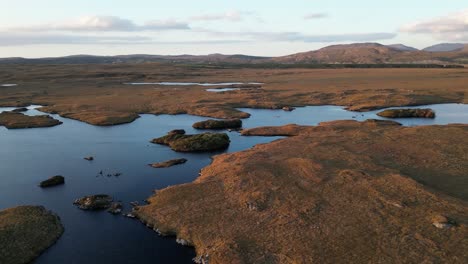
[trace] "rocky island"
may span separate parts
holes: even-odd
[[[0,211],[0,263],[11,264],[17,264],[30,263],[44,251],[57,241],[64,231],[63,227],[58,216],[51,212],[40,206],[20,206]]]
[[[179,241],[196,248],[198,261],[213,263],[325,263],[341,262],[344,254],[348,263],[440,262],[461,263],[466,259],[468,228],[467,188],[460,182],[466,182],[468,143],[468,125],[404,127],[393,121],[370,120],[365,122],[343,121],[324,123],[314,127],[290,126],[249,130],[248,135],[292,135],[287,138],[240,152],[215,156],[212,164],[202,170],[201,175],[194,183],[170,187],[159,191],[149,199],[149,205],[140,206],[136,213],[140,220],[161,234],[176,234]],[[459,143],[457,149],[451,146],[454,141]]]
[[[2,112],[0,115],[0,126],[4,126],[9,129],[35,128],[44,127],[49,127],[56,126],[62,124],[62,122],[48,115],[29,116],[22,113],[16,112]]]
[[[411,109],[388,109],[381,112],[377,113],[378,116],[389,118],[435,118],[435,112],[431,109],[413,109],[409,108]]]
[[[183,164],[187,162],[187,159],[183,158],[179,158],[181,159],[174,159],[163,162],[149,164],[151,167],[156,168],[166,168],[171,167],[177,165]]]
[[[61,185],[65,183],[65,178],[62,176],[58,175],[50,178],[41,182],[39,186],[43,188],[51,187],[54,186]]]
[[[184,130],[180,131],[172,131],[168,133],[168,135],[158,138],[153,139],[151,142],[156,144],[160,144],[169,146],[173,150],[179,152],[206,152],[226,149],[229,146],[230,142],[229,136],[225,133],[207,133],[191,135],[186,135]]]
[[[242,127],[242,120],[238,119],[219,120],[215,120],[211,119],[209,120],[198,122],[193,124],[193,128],[200,129],[214,129],[212,130],[221,129],[238,129]]]
[[[97,195],[93,195],[87,196],[77,199],[72,203],[77,206],[78,206],[79,209],[86,210],[100,210],[109,209],[112,205],[113,199],[111,196],[103,194],[99,194]]]

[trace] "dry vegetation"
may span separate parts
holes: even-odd
[[[0,66],[0,79],[6,83],[18,83],[16,87],[0,87],[0,106],[24,106],[32,103],[46,105],[42,110],[97,125],[109,125],[130,122],[137,118],[139,113],[166,114],[179,114],[184,113],[219,118],[246,118],[248,114],[237,111],[236,107],[277,108],[289,106],[334,104],[346,106],[354,110],[363,110],[393,106],[451,102],[468,102],[467,93],[468,69],[276,69],[228,68],[222,69],[199,66],[190,66],[150,63],[144,64],[90,65],[7,65]],[[159,82],[162,81],[189,82],[264,82],[263,89],[246,89],[217,93],[205,92],[206,87],[196,86],[162,86],[158,85],[138,86],[122,84],[129,82]]]
[[[297,135],[241,152],[216,156],[212,164],[202,170],[201,175],[194,183],[175,186],[159,191],[149,199],[150,204],[139,208],[138,215],[142,221],[162,234],[177,234],[180,241],[195,245],[199,259],[209,259],[209,263],[340,263],[344,261],[348,263],[466,263],[468,248],[468,190],[466,170],[468,166],[468,125],[412,127],[408,128],[389,121],[369,121],[362,123],[351,121],[337,121],[314,127],[287,126],[282,128],[260,128],[244,132],[250,135]]]
[[[61,225],[59,217],[42,207],[36,206],[21,206],[0,211],[0,263],[11,264],[22,264],[31,262],[45,250],[53,244],[63,234],[63,226]]]
[[[182,244],[189,243],[196,247],[199,259],[209,259],[211,263],[333,263],[346,261],[352,263],[389,263],[428,262],[465,263],[467,258],[468,188],[466,170],[468,166],[468,126],[458,125],[403,128],[394,122],[370,121],[366,122],[340,121],[309,127],[292,125],[283,127],[244,130],[243,135],[292,136],[242,152],[216,156],[212,164],[202,170],[201,176],[193,183],[171,187],[160,191],[149,199],[150,205],[140,207],[138,215],[143,222],[165,234],[177,234]],[[468,69],[289,69],[217,68],[149,63],[149,64],[0,66],[0,79],[6,83],[18,83],[17,87],[0,87],[0,106],[46,105],[42,110],[97,125],[110,125],[131,122],[141,113],[162,114],[179,114],[186,113],[217,118],[247,118],[248,114],[235,109],[241,107],[268,108],[278,109],[289,106],[335,104],[362,111],[384,107],[453,102],[468,103]],[[264,82],[264,87],[211,94],[200,86],[136,86],[123,84],[129,82]],[[165,139],[188,138],[187,134],[160,139],[175,149],[185,151],[200,143],[187,140],[172,143]],[[229,140],[223,137],[222,144],[229,144]]]
[[[9,129],[33,128],[44,127],[50,127],[62,124],[62,122],[53,118],[48,115],[30,116],[17,112],[2,112],[0,115],[0,126],[4,126]]]

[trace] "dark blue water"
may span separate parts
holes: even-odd
[[[124,202],[126,211],[130,209],[129,201],[142,201],[151,195],[153,190],[177,184],[193,181],[198,175],[199,170],[210,163],[210,157],[217,153],[195,154],[183,154],[174,152],[167,147],[148,143],[153,138],[158,137],[173,129],[184,129],[189,133],[198,133],[190,127],[195,122],[206,119],[188,115],[168,116],[143,115],[133,123],[110,127],[99,127],[53,115],[65,123],[60,126],[45,128],[10,130],[0,126],[0,210],[19,205],[42,205],[55,212],[60,216],[65,227],[65,233],[54,246],[38,258],[37,263],[190,263],[195,254],[193,249],[177,245],[174,239],[160,237],[137,221],[120,216],[114,216],[106,212],[83,212],[72,205],[74,199],[87,195],[104,193]],[[252,114],[251,118],[244,120],[244,128],[261,126],[282,125],[292,123],[312,125],[325,121],[348,119],[364,120],[368,118],[378,118],[374,112],[362,113],[350,112],[335,106],[317,106],[299,108],[292,112],[266,110],[240,109]],[[437,115],[435,119],[410,119],[396,120],[408,125],[421,125],[459,123],[468,123],[468,105],[447,104],[426,106],[435,110]],[[232,142],[228,152],[244,150],[257,144],[269,142],[279,137],[241,137],[236,131],[229,134]],[[181,157],[189,159],[185,164],[165,169],[153,169],[146,164]],[[47,189],[37,187],[38,182],[54,175],[63,175],[66,179],[65,185]],[[99,176],[98,172],[102,170],[106,174],[123,173],[118,177]],[[94,156],[95,160],[91,162],[84,160],[84,156]],[[42,113],[30,109],[26,114],[33,115]],[[0,111],[13,109],[0,108]]]

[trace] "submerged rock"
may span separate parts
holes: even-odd
[[[193,124],[193,128],[200,129],[234,129],[241,128],[242,126],[242,121],[239,119],[219,120],[215,120],[211,119],[209,120],[198,122]]]
[[[118,214],[122,212],[122,210],[123,206],[121,202],[113,202],[110,206],[107,211],[112,214]]]
[[[185,130],[181,129],[176,129],[171,131],[167,134],[170,135],[182,135],[186,134]]]
[[[157,144],[167,145],[175,151],[182,152],[204,152],[220,150],[225,149],[229,146],[230,142],[229,136],[225,133],[204,133],[202,134],[191,135],[175,134],[169,134],[165,136],[158,138],[152,140],[151,142]]]
[[[177,165],[186,163],[187,161],[187,159],[183,158],[179,159],[174,159],[163,162],[150,164],[149,165],[154,168],[165,168]]]
[[[96,195],[86,196],[75,200],[74,203],[76,205],[81,209],[84,210],[102,210],[110,208],[112,203],[113,199],[111,196],[103,194],[98,194],[100,195]]]
[[[22,108],[17,108],[11,111],[11,112],[16,113],[24,112],[28,111],[28,108],[24,107],[20,107]]]
[[[20,206],[0,211],[0,263],[4,264],[27,263],[31,263],[44,251],[56,242],[58,238],[62,235],[64,229],[58,216],[41,206]]]
[[[295,108],[290,106],[286,106],[282,107],[282,110],[291,112],[291,111],[295,110]]]
[[[63,176],[58,175],[50,178],[41,182],[39,186],[43,188],[50,187],[63,184],[65,183],[65,181]]]
[[[128,213],[123,216],[133,219],[137,218],[135,217],[137,216],[133,213]]]
[[[377,113],[378,116],[389,118],[435,118],[435,112],[431,109],[389,109],[381,112]]]

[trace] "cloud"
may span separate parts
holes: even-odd
[[[430,35],[437,39],[443,40],[456,41],[468,41],[468,9],[442,16],[433,18],[428,20],[418,21],[403,26],[399,29],[402,32],[417,34],[423,34]]]
[[[224,13],[210,14],[205,14],[197,16],[193,16],[189,19],[196,21],[217,21],[222,20],[234,22],[238,22],[243,20],[245,16],[245,15],[249,15],[253,13],[247,12],[234,11],[236,10],[232,11],[229,11]]]
[[[308,14],[303,17],[305,20],[309,20],[318,19],[327,18],[329,15],[325,13],[311,13],[309,14]]]
[[[306,34],[298,32],[227,32],[211,31],[207,30],[205,32],[211,35],[219,37],[228,37],[247,38],[253,41],[267,41],[290,42],[322,43],[340,42],[349,41],[364,42],[369,41],[386,40],[396,38],[396,33],[365,33],[343,34]],[[199,29],[200,31],[204,30]]]
[[[225,39],[203,40],[177,41],[158,41],[150,37],[142,36],[100,36],[59,34],[43,33],[39,32],[35,33],[24,32],[20,33],[8,33],[2,32],[0,35],[0,46],[15,46],[38,45],[72,45],[70,44],[79,45],[142,45],[146,44],[149,45],[153,44],[164,45],[212,45],[244,43],[248,41],[242,40]]]
[[[100,36],[78,35],[34,33],[8,33],[2,32],[0,35],[0,46],[12,46],[33,45],[56,44],[131,44],[144,43],[152,40],[151,38],[139,36]]]
[[[10,31],[28,31],[32,32],[45,31],[57,31],[80,32],[88,31],[93,32],[105,31],[109,32],[114,31],[126,32],[147,31],[178,30],[190,29],[187,23],[170,20],[159,20],[149,21],[142,25],[139,25],[130,20],[114,16],[85,16],[74,20],[52,23],[35,26],[30,26],[7,29]]]

